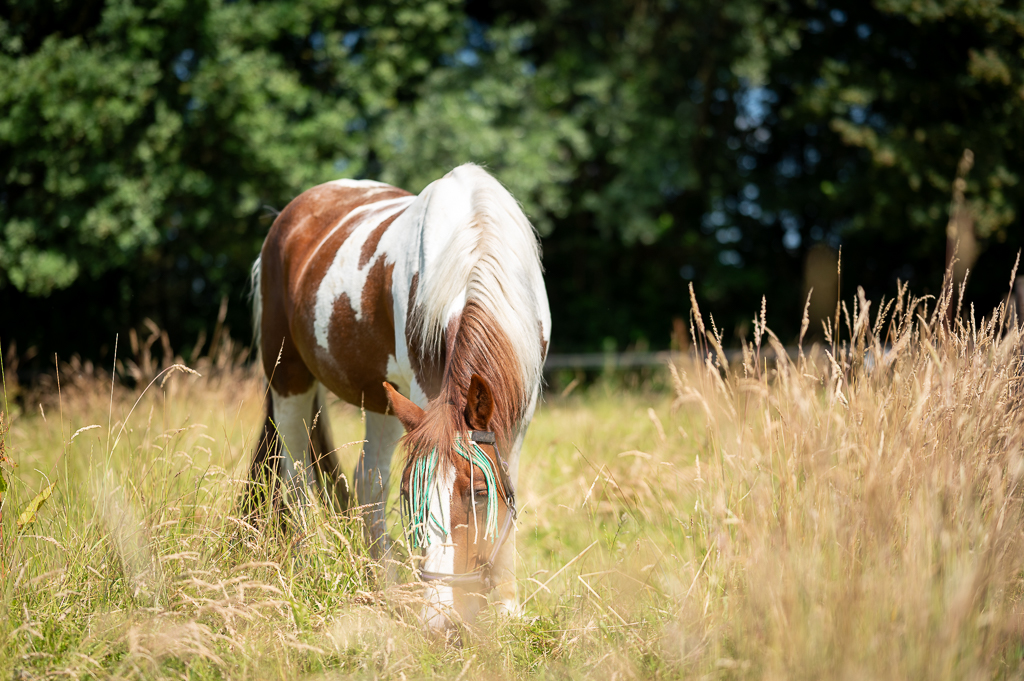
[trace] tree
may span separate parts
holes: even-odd
[[[559,348],[653,343],[667,346],[673,316],[684,316],[689,307],[687,283],[694,280],[703,297],[724,308],[731,324],[756,307],[769,268],[761,268],[757,259],[740,260],[730,246],[714,239],[705,221],[717,202],[745,184],[737,172],[738,152],[730,143],[740,105],[737,96],[753,80],[762,78],[772,51],[781,48],[773,20],[762,13],[761,3],[738,0],[716,3],[698,1],[641,3],[628,0],[598,3],[539,1],[527,3],[471,3],[469,11],[484,25],[529,27],[530,42],[522,54],[536,72],[534,89],[542,109],[560,120],[572,121],[578,142],[567,149],[568,178],[558,208],[548,222],[555,227],[544,240],[545,264]]]
[[[901,277],[920,292],[937,289],[945,266],[951,187],[965,148],[974,152],[957,229],[969,229],[978,255],[967,296],[985,310],[1005,293],[1005,278],[1024,236],[1018,226],[1021,204],[1024,11],[992,3],[956,1],[664,0],[645,2],[390,0],[378,4],[315,0],[300,3],[211,0],[95,0],[47,5],[20,0],[6,5],[0,35],[0,306],[7,310],[0,336],[92,355],[119,330],[152,316],[180,346],[211,322],[222,296],[231,295],[231,325],[247,329],[244,299],[248,270],[276,209],[313,184],[343,176],[381,179],[416,191],[461,162],[482,162],[514,192],[542,233],[556,350],[667,343],[673,318],[688,313],[687,283],[692,281],[726,333],[741,330],[766,294],[773,328],[795,338],[803,304],[804,268],[827,248],[844,247],[844,284],[864,284],[875,300]],[[62,313],[28,324],[42,302]],[[959,257],[972,259],[965,241]]]
[[[211,321],[223,294],[242,302],[248,270],[270,222],[271,212],[311,185],[340,176],[380,173],[370,142],[372,129],[387,114],[411,99],[416,86],[461,39],[461,17],[453,3],[440,0],[400,2],[361,8],[340,1],[241,3],[195,0],[120,1],[77,4],[14,2],[0,27],[0,157],[0,289],[6,306],[27,316],[43,297],[65,311],[35,329],[12,328],[18,314],[4,320],[6,339],[16,332],[28,342],[78,329],[64,351],[95,353],[100,343],[112,341],[114,331],[149,315],[171,330],[179,343]],[[232,310],[238,328],[246,328],[243,305]]]
[[[815,244],[843,245],[844,282],[866,286],[870,299],[893,294],[897,278],[910,283],[918,293],[937,292],[947,263],[947,222],[958,165],[966,149],[973,151],[974,167],[966,176],[966,197],[979,256],[975,264],[966,239],[958,256],[975,269],[966,293],[985,312],[1004,296],[1015,253],[1024,244],[1018,218],[1024,197],[1020,185],[1024,149],[1018,143],[1024,132],[1024,11],[982,2],[778,2],[773,10],[795,29],[793,49],[776,54],[760,95],[770,100],[762,124],[742,120],[741,144],[751,159],[750,183],[757,195],[759,218],[742,212],[744,195],[734,195],[723,219],[741,230],[744,247],[753,250],[768,221],[788,251],[802,259]]]

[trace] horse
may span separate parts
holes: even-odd
[[[417,195],[378,181],[341,179],[316,186],[294,199],[275,219],[252,270],[254,326],[269,387],[263,433],[252,456],[248,482],[252,509],[271,489],[286,509],[308,503],[317,494],[339,509],[348,506],[349,488],[334,453],[327,416],[320,413],[328,391],[365,412],[365,440],[353,478],[371,552],[378,560],[392,549],[385,522],[392,454],[405,429],[405,463],[401,478],[401,497],[408,512],[410,545],[424,550],[418,573],[425,586],[425,621],[434,630],[473,619],[493,591],[497,609],[513,615],[519,611],[515,573],[515,492],[522,444],[539,399],[551,325],[537,233],[510,192],[482,168],[469,163],[456,168]]]

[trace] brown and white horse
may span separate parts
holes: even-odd
[[[347,486],[332,452],[326,414],[317,416],[326,390],[365,410],[365,444],[353,478],[374,555],[380,557],[388,551],[385,517],[392,454],[404,428],[408,430],[403,492],[407,500],[416,462],[432,455],[438,463],[429,472],[426,516],[433,520],[421,535],[428,621],[431,627],[443,627],[454,611],[469,620],[483,604],[484,592],[496,587],[498,606],[513,613],[517,608],[514,532],[509,533],[521,446],[538,399],[551,325],[536,234],[514,198],[500,183],[476,165],[462,165],[415,195],[389,185],[370,181],[339,180],[314,187],[293,200],[275,220],[254,267],[254,314],[265,373],[271,383],[263,438],[252,459],[250,492],[258,493],[270,481],[279,480],[288,505],[301,504],[307,490],[318,489],[339,506],[347,505]],[[501,507],[497,523],[505,531],[487,531],[485,499]],[[485,457],[472,464],[466,446]]]

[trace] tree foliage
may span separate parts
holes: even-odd
[[[843,2],[796,4],[786,8],[788,20],[799,27],[797,47],[773,61],[769,86],[775,102],[767,124],[767,141],[758,142],[756,129],[747,133],[745,145],[757,163],[751,180],[762,190],[762,207],[781,217],[785,240],[800,253],[819,240],[842,246],[852,280],[872,286],[875,298],[891,291],[896,278],[936,290],[946,264],[946,230],[953,182],[965,148],[973,151],[974,166],[966,178],[966,194],[981,255],[967,293],[990,308],[1004,293],[1016,251],[1022,246],[1020,173],[1024,168],[1024,152],[1019,143],[1024,127],[1024,12],[996,3],[939,1],[926,3],[890,1],[873,3]],[[961,258],[974,259],[962,250]]]
[[[679,0],[647,2],[389,0],[381,3],[196,0],[84,0],[78,3],[13,0],[3,6],[0,21],[0,301],[0,337],[93,355],[119,331],[152,316],[181,346],[212,321],[222,296],[230,295],[233,328],[245,329],[246,274],[275,211],[312,184],[343,176],[378,178],[417,191],[462,161],[484,163],[514,192],[544,236],[545,265],[555,321],[555,349],[640,344],[666,345],[672,317],[686,315],[691,279],[729,330],[742,325],[766,293],[776,329],[794,333],[802,304],[805,264],[814,246],[844,247],[844,280],[865,284],[875,299],[900,277],[920,289],[938,286],[944,266],[951,184],[965,147],[975,152],[965,189],[979,256],[968,294],[988,305],[1005,292],[1005,280],[1024,231],[1020,229],[1024,85],[1024,10],[989,2]]]

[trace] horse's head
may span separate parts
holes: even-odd
[[[516,512],[514,492],[507,468],[498,448],[504,434],[495,435],[491,430],[495,404],[491,388],[483,378],[473,374],[464,401],[438,397],[423,410],[385,383],[392,410],[406,428],[408,454],[402,477],[401,492],[409,523],[411,547],[423,549],[424,555],[419,575],[426,585],[426,620],[431,628],[442,628],[449,623],[452,609],[463,621],[470,621],[485,602],[485,597],[495,585],[492,567],[499,550],[512,531]]]

